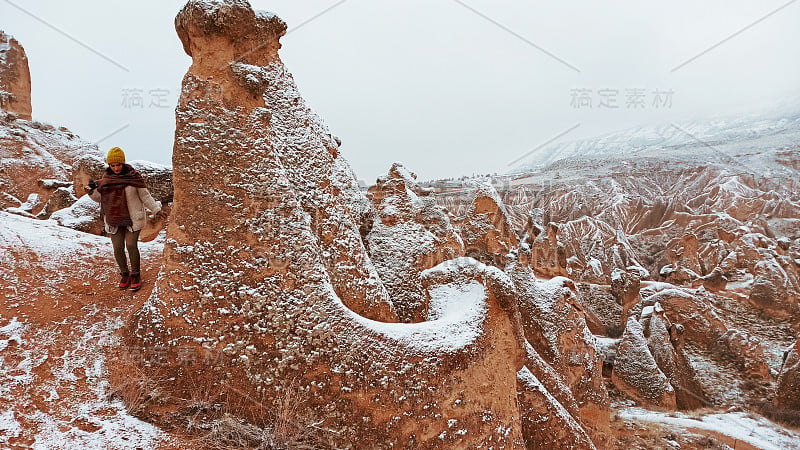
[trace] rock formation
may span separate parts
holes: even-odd
[[[611,379],[617,388],[634,398],[649,406],[665,409],[676,409],[675,391],[668,378],[660,369],[648,346],[648,340],[640,323],[635,317],[628,318],[627,326],[617,350]]]
[[[726,143],[727,136],[709,137],[710,141],[724,143],[731,157],[719,152],[700,156],[697,146],[666,148],[645,146],[624,157],[614,154],[564,159],[531,173],[493,180],[514,227],[525,232],[518,257],[521,264],[529,263],[538,277],[567,277],[575,282],[579,294],[576,302],[583,310],[587,326],[598,337],[609,376],[615,366],[618,388],[641,403],[654,403],[624,384],[623,369],[616,364],[639,363],[634,373],[649,366],[656,379],[651,386],[661,386],[657,402],[672,408],[671,394],[661,395],[673,388],[676,407],[691,409],[699,406],[722,405],[741,407],[760,403],[779,372],[782,361],[775,349],[785,347],[800,328],[797,311],[800,306],[800,196],[800,158],[796,143],[800,130],[797,113],[776,119],[772,131],[748,131],[747,143]],[[455,216],[463,215],[463,207],[456,208],[447,190],[440,191],[436,199]],[[642,312],[654,308],[657,302],[664,308],[663,319],[658,313],[642,320]],[[641,336],[628,317],[640,323]],[[756,130],[771,129],[759,121]],[[789,144],[776,148],[776,139]],[[628,328],[626,339],[615,341]],[[738,151],[740,145],[747,145],[747,153]]]
[[[780,417],[787,419],[795,423],[800,423],[800,339],[795,341],[794,346],[785,352],[782,363],[782,369],[778,378],[776,394],[773,400],[774,405]]]
[[[755,277],[749,297],[749,301],[761,308],[765,309],[773,315],[781,317],[790,317],[800,312],[800,294],[800,285],[798,281],[798,265],[790,259],[776,255],[774,251],[767,253],[766,251],[755,264],[752,271]]]
[[[492,264],[502,269],[509,262],[508,257],[509,253],[518,246],[518,240],[503,203],[495,189],[488,183],[479,183],[473,195],[472,202],[460,227],[460,232],[464,241],[467,256],[473,257],[487,264]]]
[[[575,283],[578,291],[578,296],[577,300],[587,317],[587,324],[590,328],[593,334],[607,336],[613,338],[621,337],[626,325],[626,320],[628,312],[623,313],[623,309],[617,298],[610,291],[610,287],[589,283]]]
[[[83,232],[98,235],[102,234],[104,230],[103,222],[101,218],[100,205],[85,194],[69,207],[61,209],[50,215],[50,219],[62,226]]]
[[[522,412],[522,425],[527,449],[543,449],[564,448],[586,450],[592,450],[596,448],[589,436],[579,423],[532,373],[526,366],[519,374],[519,401]]]
[[[37,194],[44,205],[55,188],[51,181],[69,181],[72,164],[80,157],[87,154],[100,155],[97,147],[82,140],[65,128],[56,128],[51,125],[35,122],[30,122],[17,119],[13,114],[4,114],[0,112],[0,191],[19,199],[25,199],[31,194]],[[38,214],[39,210],[34,210],[33,214]]]
[[[637,271],[623,271],[616,268],[611,275],[611,293],[622,307],[621,321],[624,326],[627,322],[628,314],[631,309],[641,301],[640,292],[641,274]]]
[[[200,374],[225,395],[227,401],[243,405],[239,413],[256,422],[260,411],[278,409],[285,392],[296,393],[295,420],[313,422],[317,429],[336,430],[323,437],[329,445],[450,447],[522,446],[523,440],[517,396],[517,374],[526,359],[514,286],[501,271],[468,258],[449,260],[418,275],[428,310],[423,323],[399,324],[397,311],[362,242],[360,228],[370,208],[330,132],[304,102],[277,54],[286,25],[271,13],[255,12],[243,0],[190,0],[176,18],[176,29],[193,63],[185,77],[179,106],[173,159],[175,203],[167,233],[165,261],[152,295],[127,329],[128,345],[158,355],[159,365],[150,360],[143,368],[155,375],[173,376],[166,405],[175,411],[193,388],[188,375]],[[147,415],[154,420],[175,420],[165,404],[149,406]],[[397,187],[409,188],[407,180],[396,179]]]
[[[674,322],[682,324],[684,338],[698,348],[702,348],[714,355],[725,358],[738,366],[747,378],[766,379],[770,377],[770,371],[764,350],[758,340],[750,336],[744,331],[736,329],[718,313],[707,295],[694,295],[675,289],[668,289],[649,296],[643,301],[644,305],[661,305]]]
[[[50,217],[53,213],[65,208],[67,208],[74,204],[77,200],[70,185],[70,188],[64,187],[58,187],[49,195],[49,199],[43,208],[37,216],[37,217],[46,219]]]
[[[31,80],[27,57],[24,49],[16,39],[0,30],[0,110],[14,114],[19,118],[28,121],[32,120],[31,95]]]
[[[278,55],[286,25],[272,13],[253,11],[245,0],[190,0],[176,18],[176,30],[191,61],[177,110],[173,168],[134,161],[157,199],[175,203],[165,238],[147,246],[151,263],[164,247],[157,280],[149,276],[122,334],[128,359],[107,362],[111,381],[123,379],[137,388],[127,404],[142,420],[200,434],[227,424],[243,431],[254,448],[288,428],[297,434],[295,446],[318,448],[658,448],[685,444],[683,432],[629,421],[640,409],[741,409],[744,420],[757,409],[779,420],[797,421],[800,313],[800,115],[784,118],[766,137],[767,148],[729,146],[713,158],[684,143],[606,157],[594,152],[497,183],[465,181],[425,184],[398,162],[364,196],[340,149],[341,143],[304,101]],[[99,178],[106,165],[98,149],[61,128],[30,121],[24,111],[25,85],[8,88],[11,70],[20,81],[20,47],[4,35],[0,39],[0,208],[18,215],[0,214],[0,289],[8,298],[0,307],[22,319],[1,317],[0,376],[15,382],[2,396],[16,407],[36,396],[48,403],[69,391],[44,380],[36,389],[17,383],[20,372],[43,380],[68,358],[45,347],[32,367],[16,331],[36,315],[47,332],[26,333],[26,352],[51,336],[53,325],[72,327],[89,300],[97,317],[109,314],[102,332],[81,330],[105,347],[121,322],[116,287],[107,281],[114,268],[107,242],[62,228],[102,234],[98,205],[82,195],[87,180]],[[44,425],[30,425],[39,408],[0,409],[0,421],[36,434]],[[99,390],[107,382],[100,365],[79,377],[81,362],[57,379]],[[0,429],[0,445],[46,445],[19,432]],[[646,416],[702,424],[687,417],[668,417],[661,411]],[[142,241],[156,238],[158,227],[142,231]],[[795,126],[790,145],[776,145]],[[75,428],[58,419],[58,434]]]
[[[528,242],[542,234],[538,222],[539,218],[532,212],[528,219],[528,235],[520,247],[508,212],[494,188],[486,183],[478,183],[460,226],[468,254],[490,264],[503,267],[513,282],[518,293],[519,305],[528,357],[525,368],[518,373],[519,399],[523,414],[523,432],[529,447],[545,448],[561,440],[569,441],[574,448],[593,448],[595,443],[603,445],[608,437],[609,403],[601,372],[602,365],[596,351],[595,340],[586,322],[591,322],[599,332],[605,331],[598,317],[582,309],[577,300],[574,282],[565,278],[538,279],[534,272],[536,265]]]
[[[365,237],[365,244],[377,271],[392,300],[393,305],[401,322],[419,322],[426,320],[429,310],[427,299],[419,278],[421,272],[445,261],[464,255],[464,244],[450,223],[448,215],[430,196],[430,190],[423,189],[415,181],[415,176],[399,163],[395,163],[390,170],[388,176],[380,178],[375,186],[371,187],[368,195],[376,208],[377,214],[368,225],[369,230]]]
[[[574,402],[579,410],[575,420],[584,425],[593,437],[599,438],[607,431],[608,417],[608,397],[602,375],[602,362],[596,350],[595,339],[587,327],[584,315],[577,302],[573,281],[563,278],[555,278],[551,280],[537,280],[531,268],[520,264],[512,263],[507,270],[518,291],[521,317],[526,340],[547,365],[553,368],[559,382],[566,386],[569,393],[567,400],[557,394],[562,390],[555,387],[545,377],[539,376],[553,394],[566,406]],[[529,364],[528,369],[535,374],[541,373],[536,369],[537,364]]]
[[[637,272],[640,277],[648,277],[648,272],[637,260],[633,249],[627,237],[622,233],[598,219],[590,217],[584,217],[561,224],[548,223],[545,232],[539,234],[532,242],[534,268],[537,272],[545,276],[566,276],[582,281],[610,284],[612,273],[616,270]]]

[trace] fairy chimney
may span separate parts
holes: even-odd
[[[16,39],[0,30],[0,109],[16,115],[22,120],[32,120],[31,93],[31,80],[27,57],[24,49]]]
[[[151,420],[168,422],[187,406],[180,400],[190,398],[200,384],[206,392],[219,392],[236,415],[253,422],[269,421],[262,413],[291,407],[293,421],[313,433],[322,432],[315,446],[422,447],[474,448],[491,445],[511,447],[523,446],[516,378],[525,358],[513,284],[501,271],[468,258],[447,261],[418,275],[429,309],[421,323],[399,323],[395,308],[365,249],[359,227],[369,205],[330,131],[305,102],[277,53],[287,25],[275,15],[254,10],[244,0],[190,0],[176,17],[176,29],[193,63],[186,74],[178,107],[173,158],[174,203],[167,232],[163,265],[150,298],[133,318],[126,332],[127,347],[145,353],[141,368],[155,378],[172,380],[164,387],[168,400],[145,408]]]

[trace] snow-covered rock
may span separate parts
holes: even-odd
[[[51,125],[17,119],[13,115],[0,113],[0,191],[18,198],[26,198],[33,193],[40,195],[43,207],[54,190],[52,184],[39,182],[43,180],[69,181],[72,164],[82,156],[87,154],[100,155],[96,146],[82,140],[65,128],[56,128]],[[33,214],[38,214],[40,210],[34,210]]]
[[[539,379],[526,367],[519,372],[518,377],[520,407],[523,413],[522,425],[527,449],[543,449],[564,448],[586,450],[592,450],[596,448],[591,439],[575,418],[558,402]]]
[[[670,410],[676,408],[675,391],[667,376],[662,372],[648,346],[648,341],[644,334],[644,329],[635,317],[629,317],[627,326],[617,350],[611,379],[617,388],[646,405]]]
[[[466,254],[488,264],[503,268],[509,262],[508,257],[510,252],[518,247],[518,239],[515,231],[509,219],[508,213],[496,190],[489,183],[478,183],[469,208],[460,228],[460,232],[464,241]]]
[[[418,276],[421,272],[447,260],[464,255],[464,245],[460,237],[455,231],[446,212],[429,195],[429,191],[420,187],[415,180],[415,176],[399,163],[395,163],[386,177],[379,178],[376,185],[368,190],[376,211],[375,216],[368,226],[369,230],[364,239],[368,252],[383,283],[392,299],[392,303],[401,322],[419,322],[425,320],[429,315],[428,300]]]
[[[53,191],[44,207],[36,217],[47,219],[55,212],[73,205],[77,200],[71,187],[71,185],[69,188],[63,187],[58,188]]]
[[[593,335],[588,329],[583,311],[578,306],[574,283],[570,280],[560,277],[549,280],[538,280],[530,266],[512,263],[507,270],[516,287],[519,298],[519,306],[525,338],[535,352],[552,367],[562,381],[569,389],[578,406],[579,413],[576,419],[594,434],[608,426],[608,397],[602,376],[602,361],[597,353]]]
[[[619,270],[635,269],[640,278],[646,278],[648,273],[637,260],[636,254],[625,234],[599,219],[586,216],[566,223],[549,223],[544,233],[539,234],[532,243],[533,255],[533,263],[536,271],[544,276],[566,276],[576,280],[610,285],[612,272]]]
[[[100,212],[100,205],[85,194],[69,207],[60,210],[50,215],[50,219],[62,226],[87,233],[99,235],[103,232],[104,226]]]
[[[798,288],[798,272],[795,264],[789,260],[774,257],[770,254],[766,254],[755,265],[752,272],[755,277],[749,299],[754,304],[779,316],[790,316],[800,311],[800,292]]]
[[[251,420],[259,420],[258,412],[278,408],[288,392],[297,394],[292,415],[305,426],[324,424],[331,446],[400,447],[476,447],[490,445],[510,447],[524,446],[517,394],[517,374],[526,360],[512,282],[499,270],[466,258],[444,262],[420,274],[424,294],[429,297],[430,321],[400,324],[391,299],[364,246],[360,228],[368,204],[328,128],[306,104],[277,53],[286,25],[274,15],[257,13],[243,0],[190,0],[176,18],[176,29],[193,64],[184,78],[177,116],[173,161],[175,202],[166,236],[165,261],[152,294],[126,331],[127,343],[145,352],[157,352],[163,364],[141,367],[145,372],[170,373],[174,380],[166,389],[177,394],[166,404],[150,405],[149,413],[179,410],[180,393],[192,387],[188,371],[206,379],[214,388],[225,389],[227,402],[244,405],[235,413]]]
[[[641,279],[639,274],[635,271],[624,271],[616,268],[611,275],[611,293],[622,307],[621,322],[623,326],[627,323],[628,313],[634,305],[636,305],[641,300],[640,293],[640,287]]]

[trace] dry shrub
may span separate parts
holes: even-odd
[[[189,388],[169,396],[167,388],[169,384],[167,371],[160,375],[158,370],[144,368],[125,353],[124,347],[112,350],[107,363],[110,385],[109,397],[120,399],[130,414],[144,420],[154,420],[174,432],[187,433],[186,437],[196,443],[199,448],[220,449],[313,449],[334,447],[335,431],[321,427],[323,421],[308,415],[302,390],[292,383],[282,389],[277,396],[262,395],[254,399],[245,391],[225,382],[221,383],[212,378],[188,371],[182,375],[189,379]],[[151,415],[153,407],[167,404],[167,400],[180,405],[176,408],[156,408],[155,416]]]
[[[770,419],[795,428],[800,428],[800,410],[790,409],[775,406],[772,401],[764,400],[758,406],[761,414]]]
[[[615,437],[609,448],[621,449],[640,450],[660,448],[664,448],[664,440],[670,436],[670,431],[665,425],[651,422],[632,421],[627,419],[612,421],[612,433]]]
[[[125,355],[122,350],[117,349],[108,357],[107,366],[109,374],[110,389],[108,393],[109,397],[121,400],[125,404],[127,412],[134,416],[141,417],[148,404],[162,404],[168,397],[162,386],[164,381],[149,375],[138,365]]]
[[[301,432],[306,428],[297,423],[298,415],[298,409],[302,400],[298,391],[293,387],[286,389],[278,396],[272,419],[274,434],[285,442],[296,441],[303,436]]]
[[[195,432],[201,427],[205,432],[198,440],[199,446],[212,449],[236,449],[251,448],[267,450],[331,448],[335,446],[331,438],[335,435],[334,431],[325,429],[320,426],[322,422],[303,413],[304,398],[293,382],[275,397],[268,397],[263,394],[256,399],[231,385],[223,384],[220,391],[204,388],[198,388],[200,392],[216,392],[210,402],[201,396],[192,396],[197,412],[204,405],[202,420],[194,423],[206,422],[203,426],[195,427]],[[222,408],[220,412],[216,414],[218,406]]]
[[[205,448],[222,450],[229,449],[243,449],[247,448],[264,449],[268,449],[279,448],[272,445],[273,440],[268,431],[262,429],[227,414],[213,421],[210,431],[198,440],[198,444]]]

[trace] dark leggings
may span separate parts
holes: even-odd
[[[124,226],[120,226],[117,233],[110,235],[113,246],[115,259],[122,273],[128,273],[128,264],[125,253],[126,247],[130,258],[131,268],[131,273],[136,274],[140,274],[140,256],[137,245],[140,231],[131,232]]]

